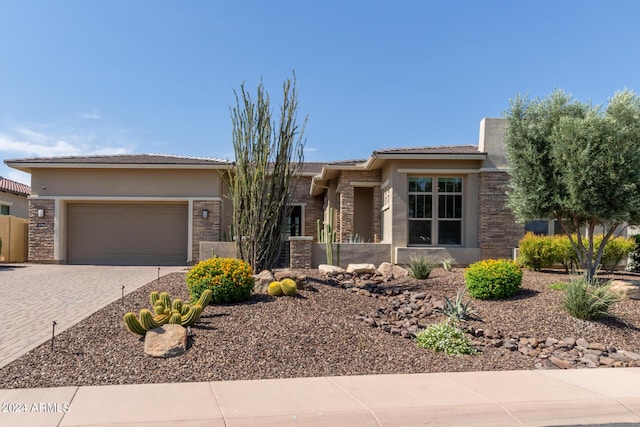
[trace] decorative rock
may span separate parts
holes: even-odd
[[[500,339],[496,339],[492,341],[494,347],[498,347],[502,346],[506,349],[512,351],[518,350],[518,346],[514,343],[510,342],[504,342]]]
[[[640,361],[640,354],[638,354],[633,352],[621,350],[620,349],[617,353],[621,354],[629,359],[629,360],[634,361]]]
[[[633,281],[613,280],[610,286],[610,290],[614,291],[618,293],[623,297],[629,299],[640,300],[640,281]]]
[[[326,264],[321,264],[318,266],[318,270],[326,275],[337,275],[345,272],[345,271],[342,267]]]
[[[599,343],[592,342],[586,347],[591,350],[595,350],[602,351],[600,352],[606,351],[607,348],[606,345]]]
[[[576,346],[581,347],[585,348],[584,349],[588,348],[589,344],[585,339],[580,338],[576,340]]]
[[[144,351],[151,356],[156,357],[161,357],[165,358],[177,356],[182,354],[186,351],[187,345],[187,330],[180,325],[172,324],[166,324],[161,327],[152,329],[147,332],[145,336],[145,340]]]
[[[600,357],[599,361],[600,363],[601,364],[607,366],[612,366],[615,362],[615,360],[609,357]]]
[[[347,273],[362,274],[375,274],[376,272],[376,268],[374,264],[364,263],[360,264],[349,264],[346,271]]]
[[[254,293],[262,293],[266,294],[269,284],[275,280],[275,278],[271,271],[267,270],[262,270],[259,274],[253,275],[254,280],[255,284],[254,289]]]
[[[383,262],[378,268],[378,272],[385,278],[390,279],[396,279],[401,278],[408,277],[409,271],[401,266],[393,264],[387,262]]]
[[[551,356],[548,360],[554,365],[559,368],[562,369],[570,369],[575,367],[572,363],[566,360],[559,358],[555,356]]]
[[[558,343],[558,340],[557,340],[553,338],[547,338],[545,342],[545,346],[547,347],[551,347]]]
[[[576,339],[572,337],[568,337],[563,339],[563,346],[567,348],[573,348],[576,344]]]

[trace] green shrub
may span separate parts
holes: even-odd
[[[428,257],[424,256],[411,256],[408,268],[412,277],[416,279],[422,280],[428,278],[431,272],[438,264]]]
[[[572,280],[567,286],[565,290],[564,308],[575,318],[586,320],[596,319],[607,315],[611,305],[621,300],[620,295],[615,292],[610,290],[610,282],[603,285],[592,283],[582,278],[578,278]]]
[[[519,241],[519,249],[518,262],[523,266],[531,270],[538,271],[543,268],[547,268],[559,263],[563,265],[567,272],[573,271],[579,264],[578,258],[567,235],[543,236],[528,233]],[[604,250],[601,264],[607,270],[612,272],[619,263],[630,255],[638,246],[634,238],[617,237],[608,240]],[[603,239],[603,235],[595,235],[594,240],[594,247],[596,251]],[[577,243],[577,237],[574,233],[573,238]]]
[[[572,272],[580,265],[576,254],[567,235],[557,235],[548,237],[550,239],[553,253],[554,263],[562,264],[567,273]],[[577,238],[574,234],[574,239]]]
[[[187,285],[192,301],[197,300],[202,292],[206,289],[212,290],[212,297],[211,302],[217,304],[238,302],[246,300],[251,297],[254,287],[254,281],[251,266],[247,263],[241,260],[232,258],[212,258],[200,262],[190,269],[187,275]]]
[[[469,354],[475,354],[477,352],[469,340],[465,335],[464,331],[455,325],[455,323],[447,321],[430,326],[416,335],[417,347],[431,349],[437,351],[442,351],[450,355]]]
[[[509,260],[502,260],[488,259],[471,264],[465,270],[464,274],[466,287],[472,297],[483,299],[496,299],[509,297],[517,293],[520,289],[522,278],[522,271],[516,262]]]
[[[523,266],[534,271],[539,271],[543,268],[547,268],[553,265],[555,261],[553,244],[551,240],[546,236],[542,236],[529,232],[519,241],[518,262]]]
[[[634,238],[625,238],[620,236],[608,240],[605,246],[602,258],[602,264],[605,269],[610,272],[613,272],[619,263],[630,255],[636,249],[636,243]],[[594,236],[594,247],[597,248],[602,241],[603,236]]]

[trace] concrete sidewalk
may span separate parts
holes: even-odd
[[[90,426],[107,425],[130,426],[144,425],[163,426],[276,426],[289,425],[312,426],[473,426],[640,425],[640,368],[480,372],[309,378],[248,381],[226,381],[222,382],[0,390],[0,426]]]

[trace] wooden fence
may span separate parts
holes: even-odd
[[[26,262],[28,254],[28,220],[24,218],[20,218],[9,215],[0,215],[0,237],[2,241],[0,252],[0,262]]]

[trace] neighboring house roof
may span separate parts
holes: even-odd
[[[29,186],[4,178],[0,176],[0,191],[15,194],[15,195],[28,196],[31,194],[31,189]]]
[[[90,168],[111,167],[115,166],[124,167],[155,167],[159,168],[172,167],[203,167],[226,168],[234,163],[225,160],[213,158],[193,157],[159,154],[127,154],[122,155],[82,156],[54,157],[45,157],[5,160],[6,164],[14,168],[28,172],[33,168],[53,167],[60,168]]]
[[[373,152],[374,155],[395,154],[405,154],[409,155],[414,154],[458,154],[479,154],[478,146],[472,145],[459,145],[455,146],[434,146],[412,147],[391,148],[387,149],[377,150]]]

